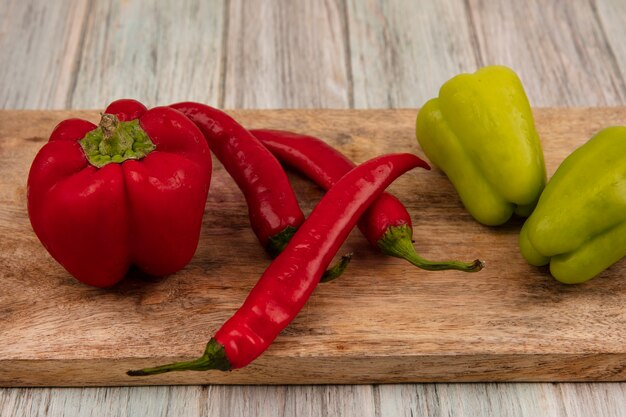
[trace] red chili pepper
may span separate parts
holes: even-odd
[[[434,262],[427,260],[418,255],[412,243],[413,232],[411,218],[406,208],[395,196],[385,192],[372,204],[359,221],[359,228],[373,247],[378,248],[385,254],[405,259],[417,267],[427,270],[458,270],[468,272],[479,272],[484,266],[480,259],[470,263],[455,261]],[[280,160],[302,172],[321,187],[327,190],[354,167],[354,163],[341,153],[318,138],[285,131],[260,129],[249,131],[254,135]]]
[[[99,126],[82,119],[64,120],[56,126],[47,144],[39,151],[32,164],[28,180],[28,210],[33,229],[50,254],[81,282],[100,287],[110,286],[122,279],[132,263],[150,275],[162,276],[175,272],[186,265],[196,251],[211,175],[211,158],[207,144],[198,128],[178,111],[165,107],[159,107],[148,110],[139,102],[132,100],[118,100],[106,109]]]
[[[333,257],[365,210],[395,178],[416,167],[429,167],[426,163],[416,156],[408,154],[395,154],[372,159],[353,169],[332,187],[316,206],[309,217],[296,233],[282,253],[271,263],[241,307],[218,331],[208,344],[203,356],[195,360],[128,372],[132,376],[150,375],[172,371],[217,369],[226,370],[243,367],[258,357],[294,318],[307,301]]]
[[[274,256],[282,250],[304,220],[304,216],[282,167],[275,157],[252,135],[232,118],[222,111],[203,104],[191,102],[172,104],[171,107],[180,111],[197,125],[203,133],[211,149],[240,188],[246,199],[252,228],[263,247]]]

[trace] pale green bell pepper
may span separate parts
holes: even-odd
[[[546,173],[541,143],[535,129],[531,109],[521,82],[511,69],[500,66],[488,66],[472,74],[461,74],[449,80],[441,87],[438,98],[430,99],[418,113],[416,133],[420,145],[430,161],[446,174],[456,189],[464,206],[477,221],[486,225],[499,225],[506,222],[514,213],[527,217],[532,211],[545,185]]]
[[[594,277],[626,255],[626,127],[610,127],[600,132],[564,160],[548,183],[534,211],[522,228],[519,241],[522,254],[530,264],[539,266],[549,264],[551,273],[558,281],[571,284],[584,282]]]

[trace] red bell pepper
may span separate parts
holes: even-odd
[[[123,278],[131,264],[150,275],[161,276],[173,273],[185,266],[194,254],[198,243],[202,217],[211,179],[211,158],[207,144],[200,130],[180,112],[164,106],[148,110],[139,102],[132,100],[117,100],[106,109],[99,126],[80,119],[67,119],[56,126],[47,144],[39,151],[32,164],[28,180],[28,211],[33,229],[50,254],[78,280],[97,287],[111,286]]]

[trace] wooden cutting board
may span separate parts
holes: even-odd
[[[76,386],[81,385],[378,383],[420,381],[617,381],[626,379],[626,261],[621,261],[594,280],[580,286],[566,286],[552,279],[545,268],[530,267],[518,253],[517,238],[522,222],[519,218],[500,228],[480,226],[464,210],[452,186],[440,171],[412,171],[398,180],[390,188],[407,206],[414,219],[416,247],[428,258],[485,259],[487,266],[480,274],[420,271],[402,260],[383,256],[369,247],[355,230],[340,252],[354,252],[353,261],[345,275],[334,282],[320,285],[299,315],[264,355],[247,368],[227,373],[217,371],[176,373],[144,378],[127,377],[124,371],[199,356],[212,333],[236,310],[270,261],[250,231],[244,198],[218,162],[215,166],[199,247],[191,264],[178,274],[158,279],[134,272],[117,287],[107,290],[90,288],[74,280],[46,252],[31,229],[26,210],[26,181],[30,163],[56,123],[71,116],[98,121],[97,111],[1,111],[0,120],[0,386]],[[246,127],[287,129],[320,136],[358,162],[386,152],[421,152],[414,137],[415,110],[289,110],[239,111],[229,112]],[[585,109],[538,109],[535,113],[550,175],[567,155],[605,125],[626,124],[626,107]],[[322,191],[295,174],[289,175],[306,214],[322,196]]]

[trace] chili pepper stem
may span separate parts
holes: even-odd
[[[233,369],[225,353],[224,347],[212,338],[207,345],[204,354],[200,357],[194,360],[177,362],[169,364],[138,370],[131,370],[127,371],[127,375],[132,376],[146,376],[153,375],[175,371],[184,371],[188,370],[197,371],[216,370],[227,371]]]
[[[288,225],[283,231],[269,238],[267,246],[267,251],[273,259],[282,252],[298,229]],[[329,282],[341,276],[346,269],[352,257],[352,253],[345,255],[334,265],[329,268],[324,274],[320,280],[320,282]]]
[[[334,265],[325,271],[320,280],[320,282],[328,282],[332,281],[342,275],[345,270],[350,262],[353,255],[353,253],[348,253],[350,254],[343,255],[339,261]]]
[[[384,254],[404,259],[421,269],[430,271],[451,270],[457,270],[467,272],[477,272],[484,268],[484,262],[477,259],[472,262],[450,261],[430,261],[423,258],[417,253],[413,245],[411,237],[411,228],[407,225],[389,227],[385,233],[378,241],[378,246]]]
[[[272,258],[273,258],[279,255],[287,245],[298,229],[292,226],[287,226],[280,232],[273,236],[268,239],[267,247],[266,249]]]

